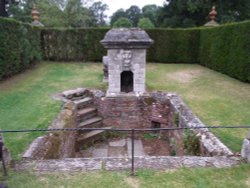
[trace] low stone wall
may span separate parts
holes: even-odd
[[[11,164],[12,162],[12,158],[10,152],[6,146],[5,145],[4,139],[2,134],[0,134],[0,140],[1,148],[2,146],[0,153],[1,151],[1,158],[2,156],[1,160],[5,160],[3,161],[6,166],[12,165]]]
[[[23,156],[23,159],[48,159],[63,158],[74,157],[75,153],[75,145],[76,133],[73,131],[68,131],[66,132],[51,132],[34,140],[26,151]],[[76,128],[77,124],[76,123],[76,107],[74,103],[72,102],[67,102],[63,107],[57,118],[52,124],[49,128],[53,129],[54,128]]]
[[[77,111],[75,103],[73,101],[79,98],[86,97],[92,97],[99,116],[103,118],[102,122],[104,126],[116,128],[150,128],[187,127],[191,128],[198,127],[206,127],[191,111],[178,95],[164,92],[153,92],[149,93],[145,96],[133,96],[105,97],[104,91],[96,90],[90,90],[82,88],[75,89],[64,92],[60,99],[66,102],[58,117],[50,127],[51,128],[77,128]],[[22,158],[29,159],[49,159],[75,157],[75,148],[76,132],[51,132],[42,137],[37,138],[31,145]],[[195,136],[199,138],[199,152],[193,155],[208,156],[232,156],[233,154],[223,143],[206,128],[200,129],[191,129]],[[181,155],[188,154],[184,151],[183,136],[183,130],[166,131],[161,131],[169,138],[172,154],[170,155]],[[173,146],[171,146],[171,137],[173,140]]]
[[[198,127],[205,127],[205,125],[200,121],[198,117],[195,116],[179,96],[175,94],[165,93],[157,92],[159,93],[154,93],[154,95],[160,95],[169,99],[171,104],[171,108],[172,108],[174,112],[179,114],[179,126],[182,127],[187,127],[191,128]],[[203,151],[203,155],[214,156],[229,156],[233,155],[232,151],[226,146],[212,133],[206,128],[201,128],[203,129],[192,129],[196,135],[200,138],[201,150]]]
[[[23,161],[19,161],[15,166],[15,170],[30,170],[35,171],[40,173],[45,172],[77,172],[86,171],[109,170],[129,170],[131,167],[131,159],[129,158],[74,158],[66,158],[68,159],[56,160],[45,160]],[[150,169],[163,170],[183,168],[183,167],[192,168],[208,167],[223,168],[230,167],[241,163],[241,159],[238,157],[224,157],[226,156],[218,157],[196,157],[185,156],[181,157],[135,157],[135,169]]]

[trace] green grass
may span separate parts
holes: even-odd
[[[102,78],[101,71],[103,70],[99,64],[67,64],[47,63],[45,62],[26,72],[1,83],[0,86],[0,129],[21,129],[44,128],[48,126],[58,114],[62,103],[52,99],[51,96],[58,93],[71,88],[82,87],[93,87],[102,89],[105,85],[101,82]],[[21,154],[30,142],[41,133],[6,133],[4,136],[6,141],[7,147],[9,147],[14,158],[19,158]]]
[[[128,188],[161,188],[165,187],[178,188],[183,187],[192,188],[223,188],[227,187],[240,188],[246,188],[250,187],[250,176],[249,178],[250,170],[249,165],[241,165],[241,166],[225,169],[216,169],[212,168],[200,169],[191,169],[183,168],[179,170],[158,171],[144,170],[139,170],[136,177],[130,177],[128,172],[111,172],[103,171],[99,172],[77,173],[71,173],[41,174],[37,175],[32,173],[25,172],[19,173],[15,172],[11,172],[7,180],[9,187],[28,188],[66,188],[75,188],[79,187],[84,188],[98,188],[96,187],[105,188],[115,187]]]
[[[180,94],[183,99],[197,116],[208,126],[219,125],[250,125],[250,85],[246,83],[243,83],[235,79],[198,65],[176,64],[147,64],[147,85],[149,90],[156,90],[171,91]],[[235,129],[233,130],[225,129],[211,130],[229,147],[235,151],[240,151],[243,138],[245,138],[248,130],[244,129]]]
[[[102,83],[102,65],[93,63],[58,63],[44,62],[30,70],[0,83],[0,129],[25,129],[47,127],[57,115],[61,106],[61,102],[53,100],[51,96],[64,90],[79,87],[83,87],[105,89],[106,85]],[[181,95],[186,103],[190,106],[193,112],[207,125],[250,125],[250,85],[236,80],[198,65],[177,64],[147,64],[147,86],[148,90],[159,90],[175,92]],[[4,136],[8,147],[15,158],[19,158],[21,154],[30,142],[41,133],[6,133]],[[235,151],[239,151],[241,147],[242,141],[247,134],[247,130],[241,129],[227,130],[217,130],[213,132],[227,145]]]
[[[107,87],[102,82],[102,65],[90,63],[82,64],[43,62],[32,69],[0,83],[0,123],[1,129],[24,129],[46,127],[50,124],[57,115],[62,104],[58,101],[53,100],[51,96],[70,88],[83,87],[104,89]],[[185,65],[147,64],[147,86],[148,90],[159,90],[175,92],[181,95],[186,103],[190,106],[193,112],[204,122],[208,125],[250,125],[250,85],[236,80],[198,65]],[[135,178],[130,177],[128,172],[108,172],[104,171],[98,172],[79,173],[36,174],[29,172],[11,172],[6,181],[10,187],[28,188],[73,187],[122,187],[142,188],[153,187],[184,187],[201,188],[212,187],[216,188],[233,187],[250,187],[250,169],[249,165],[240,165],[242,166],[225,169],[216,169],[212,168],[200,169],[183,169],[171,171],[161,171],[139,170]],[[41,133],[8,133],[4,135],[8,147],[15,158],[19,158],[22,153],[31,141]],[[227,129],[214,131],[229,147],[235,151],[239,151],[241,147],[242,141],[247,133],[247,129],[231,130]]]

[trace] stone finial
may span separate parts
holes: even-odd
[[[216,19],[217,13],[216,8],[217,7],[213,6],[211,12],[210,10],[209,16],[211,21],[215,21]]]
[[[43,27],[44,26],[40,21],[40,13],[37,9],[35,5],[34,5],[32,9],[31,15],[32,15],[33,22],[31,24],[35,26],[38,26]]]
[[[40,13],[37,9],[35,5],[34,5],[32,9],[32,15],[33,21],[40,21]]]
[[[212,9],[209,14],[210,21],[205,24],[204,26],[211,26],[211,27],[215,26],[219,26],[219,24],[215,21],[216,19],[217,13],[215,5],[214,7],[213,5]]]

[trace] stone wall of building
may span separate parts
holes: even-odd
[[[133,74],[133,92],[137,94],[141,94],[145,92],[145,73],[146,67],[145,63],[146,55],[146,50],[138,49],[132,49],[134,50],[126,49],[111,49],[113,50],[108,50],[108,71],[109,73],[108,78],[109,88],[107,94],[110,96],[116,96],[116,95],[121,93],[121,75],[123,71],[131,71]]]

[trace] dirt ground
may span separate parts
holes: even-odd
[[[170,155],[170,149],[168,144],[166,140],[159,139],[157,138],[153,138],[155,139],[144,140],[146,139],[142,140],[142,142],[144,147],[144,151],[147,155],[152,156],[166,156]]]

